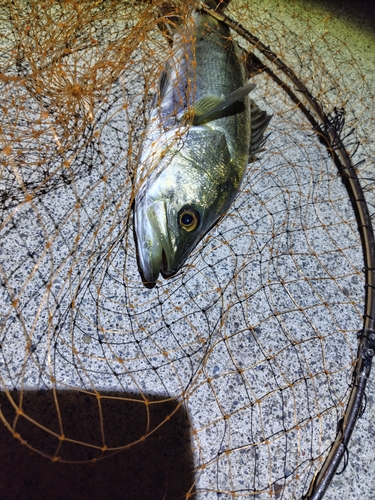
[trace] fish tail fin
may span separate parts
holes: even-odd
[[[176,31],[176,26],[181,25],[181,19],[178,4],[173,4],[175,3],[166,1],[161,3],[158,9],[158,15],[161,19],[157,24],[162,33],[170,45],[173,45],[173,38]],[[205,0],[204,3],[207,7],[220,13],[223,13],[224,9],[227,7],[231,0]],[[202,8],[203,0],[194,0],[191,2],[191,10],[200,11]]]
[[[251,122],[251,141],[249,151],[249,162],[256,161],[256,155],[261,151],[264,144],[268,136],[264,136],[264,133],[272,117],[272,115],[267,114],[266,111],[261,110],[254,101],[250,98]]]
[[[176,26],[179,26],[181,23],[181,18],[179,13],[173,3],[167,2],[163,2],[158,8],[157,14],[159,19],[157,23],[158,27],[166,39],[169,45],[172,46],[173,44],[173,40],[176,30]]]

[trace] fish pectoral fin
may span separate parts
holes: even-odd
[[[192,121],[192,125],[199,125],[209,117],[216,109],[220,110],[223,100],[224,99],[216,96],[211,95],[209,96],[205,96],[200,99],[182,115],[182,121],[188,122]]]
[[[231,93],[225,97],[220,97],[212,95],[205,96],[200,99],[182,115],[181,120],[183,122],[191,123],[194,127],[210,121],[217,113],[235,103],[244,99],[256,86],[254,83],[248,83]]]
[[[267,137],[264,136],[264,133],[273,115],[269,115],[264,111],[259,108],[253,100],[250,100],[251,120],[251,139],[249,151],[249,161],[254,161],[256,158],[256,154],[261,151],[261,149],[265,142]]]

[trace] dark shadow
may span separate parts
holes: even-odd
[[[4,425],[0,424],[0,499],[5,500],[107,500],[184,499],[194,481],[189,422],[186,412],[181,406],[173,415],[177,405],[175,401],[165,402],[148,396],[149,403],[150,429],[154,429],[161,423],[160,428],[142,442],[102,460],[91,462],[96,459],[107,455],[101,451],[90,447],[64,441],[57,455],[66,461],[91,460],[90,463],[71,463],[55,462],[34,452],[14,438]],[[146,404],[137,396],[121,393],[102,393],[100,400],[106,447],[122,446],[136,441],[144,435],[147,424]],[[65,437],[102,447],[102,436],[98,401],[96,397],[84,393],[69,391],[57,391],[57,398],[63,423],[63,429]],[[40,424],[60,435],[55,401],[52,391],[24,391],[22,406],[24,413]],[[55,455],[60,440],[21,416],[15,430],[33,447],[51,456]],[[12,424],[16,413],[5,393],[0,392],[0,407],[5,418]],[[18,405],[20,393],[12,390],[11,395]],[[108,399],[103,396],[117,397],[122,399]],[[139,401],[126,401],[125,398],[133,398]]]
[[[314,4],[322,5],[326,9],[331,10],[335,15],[349,19],[361,27],[362,26],[366,26],[374,32],[375,32],[375,4],[373,0],[355,0],[357,1],[349,0],[314,0]]]

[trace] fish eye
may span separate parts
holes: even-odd
[[[199,222],[199,214],[195,209],[191,208],[184,208],[182,209],[181,209],[178,216],[178,220],[180,225],[185,231],[190,232],[194,230],[198,226]]]

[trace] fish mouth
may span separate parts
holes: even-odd
[[[169,277],[175,274],[174,265],[175,257],[176,253],[168,226],[167,211],[166,203],[163,201],[156,201],[146,208],[139,207],[135,211],[135,230],[137,243],[138,257],[138,262],[143,276],[147,283],[155,283],[161,271],[164,277]]]

